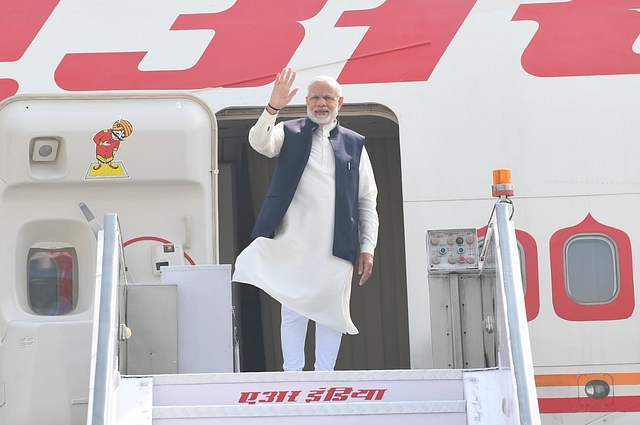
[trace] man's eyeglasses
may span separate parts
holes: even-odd
[[[309,101],[313,103],[314,103],[318,102],[321,98],[328,104],[334,104],[337,102],[337,98],[335,96],[327,94],[321,96],[317,94],[312,94],[308,96]]]

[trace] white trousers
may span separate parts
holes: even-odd
[[[284,361],[283,366],[284,371],[301,371],[305,365],[305,354],[304,349],[308,323],[309,319],[283,305],[281,311],[281,342]],[[334,369],[338,354],[342,337],[342,333],[316,323],[315,359],[314,370],[319,371],[330,371]]]

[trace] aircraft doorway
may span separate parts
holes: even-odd
[[[363,287],[353,284],[351,306],[352,318],[361,333],[354,336],[344,335],[336,367],[337,370],[410,369],[403,210],[399,136],[399,128],[394,115],[387,109],[378,105],[343,105],[340,114],[341,124],[364,135],[378,186],[378,211],[380,219],[380,229],[373,275]],[[233,264],[237,255],[250,241],[251,230],[271,180],[278,159],[269,159],[253,151],[247,141],[248,131],[262,112],[262,108],[222,110],[217,115],[219,142],[220,174],[219,214],[220,218],[220,262]],[[239,330],[241,371],[275,371],[282,369],[282,357],[280,347],[280,305],[263,292],[249,285],[238,284],[235,288],[236,320]],[[306,115],[304,107],[288,107],[278,117],[285,120]],[[312,366],[314,343],[313,332],[314,326],[310,325],[307,340],[307,370]]]

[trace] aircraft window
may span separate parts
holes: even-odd
[[[27,266],[28,296],[29,305],[32,311],[37,314],[51,316],[67,314],[75,309],[78,297],[77,256],[74,248],[49,249],[41,248],[31,248],[28,253]]]
[[[635,307],[631,241],[627,233],[617,228],[598,222],[590,213],[578,224],[557,230],[550,238],[549,245],[553,308],[559,318],[572,321],[592,321],[625,319],[631,316]]]
[[[565,259],[565,277],[567,294],[576,302],[587,304],[604,303],[613,299],[618,291],[618,274],[616,268],[617,261],[614,245],[610,239],[602,236],[581,236],[569,240],[566,246]]]

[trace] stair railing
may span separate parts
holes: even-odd
[[[503,374],[503,407],[510,423],[522,425],[537,425],[541,424],[534,376],[534,372],[526,313],[519,257],[515,229],[511,218],[513,205],[506,197],[502,197],[495,205],[495,214],[492,215],[491,224],[488,230],[486,244],[493,244],[496,264],[496,317],[498,365]]]
[[[121,328],[118,303],[118,294],[119,286],[125,283],[121,236],[116,214],[104,214],[104,230],[98,231],[95,296],[91,359],[90,384],[90,390],[87,420],[87,425],[105,425],[115,423],[116,409],[115,391],[121,378],[118,369],[118,353]]]

